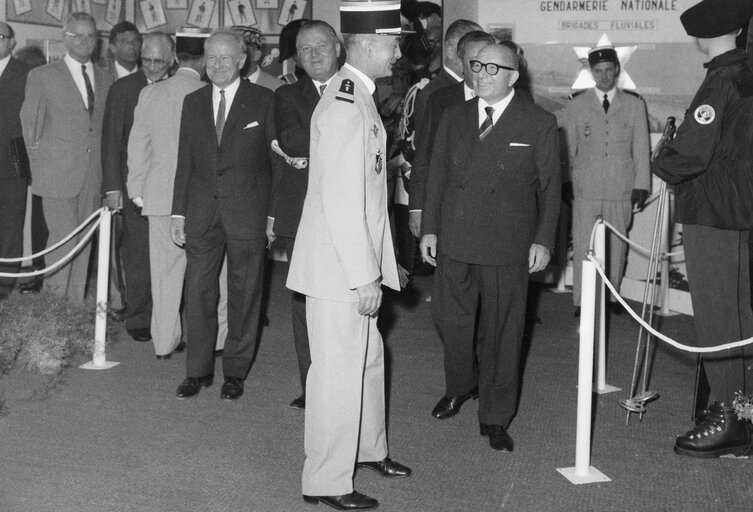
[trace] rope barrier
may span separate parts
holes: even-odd
[[[595,266],[597,272],[608,289],[626,311],[640,324],[649,332],[653,335],[680,350],[695,353],[709,353],[741,347],[753,343],[753,337],[743,340],[710,347],[694,347],[682,344],[668,337],[657,331],[651,326],[645,323],[638,315],[625,301],[619,294],[607,277],[603,269],[591,252],[586,256]]]
[[[43,256],[51,252],[60,247],[72,239],[76,235],[82,231],[95,217],[99,217],[102,211],[107,207],[102,207],[94,212],[80,225],[70,234],[55,244],[35,254],[23,257],[11,258],[0,258],[0,263],[16,263]],[[30,277],[44,273],[46,272],[43,270],[32,273],[6,275],[0,274],[3,277]]]
[[[600,222],[608,228],[618,237],[638,252],[646,256],[650,256],[650,250],[643,247],[632,241],[626,236],[619,232],[613,225],[601,218],[598,218],[595,223],[591,233],[589,244],[589,248],[592,252],[594,249],[594,240],[596,227]],[[663,259],[667,259],[679,256],[684,256],[684,248],[677,251],[664,253],[660,257]]]
[[[84,237],[80,240],[72,250],[62,258],[53,264],[46,267],[45,268],[30,272],[18,273],[8,273],[0,272],[0,277],[13,278],[17,278],[32,277],[48,273],[56,270],[67,263],[80,251],[83,246],[87,244],[100,224],[99,218],[91,227]],[[96,213],[100,214],[101,210]]]

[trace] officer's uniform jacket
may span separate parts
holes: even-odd
[[[288,275],[287,287],[308,296],[335,301],[358,302],[356,288],[370,283],[380,278],[385,286],[399,290],[397,269],[387,210],[386,161],[386,135],[374,101],[365,84],[347,64],[335,76],[316,107],[311,123],[309,182]]]
[[[586,199],[615,200],[630,200],[633,189],[650,190],[650,148],[646,107],[642,99],[636,95],[617,89],[606,115],[601,102],[593,90],[587,90],[575,97],[562,114],[560,122],[566,136],[569,161],[569,174],[562,182],[572,181],[574,196]]]

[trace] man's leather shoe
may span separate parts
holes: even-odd
[[[221,398],[225,400],[235,400],[239,398],[243,393],[244,389],[244,381],[242,378],[234,377],[226,377],[224,382],[221,388]]]
[[[446,419],[456,415],[459,411],[463,403],[469,399],[474,399],[478,398],[478,390],[474,389],[470,393],[459,396],[445,396],[439,400],[432,412],[432,416],[438,419]]]
[[[579,318],[581,315],[581,308],[580,306],[576,306],[574,309],[574,318]]]
[[[492,448],[499,451],[503,451],[512,452],[514,447],[514,441],[504,427],[500,425],[494,425],[480,424],[480,432],[482,436],[489,436],[489,443]]]
[[[304,495],[303,498],[306,503],[313,504],[320,502],[328,505],[338,510],[362,510],[378,508],[378,501],[354,490],[352,493],[339,496],[310,496]]]
[[[176,398],[183,399],[195,396],[199,392],[202,387],[209,387],[213,381],[213,376],[212,374],[202,377],[187,377],[178,387],[176,393]]]
[[[411,469],[390,459],[388,456],[384,459],[376,462],[357,462],[357,468],[368,468],[381,474],[382,476],[390,478],[398,478],[410,476],[412,472]]]
[[[146,328],[139,328],[137,329],[129,329],[128,332],[131,337],[136,341],[143,342],[150,341],[152,338],[150,331],[150,329]]]
[[[721,402],[716,402],[711,405],[705,418],[697,426],[676,439],[674,450],[677,454],[700,458],[714,458],[724,455],[731,454],[737,456],[746,455],[751,452],[751,445],[753,441],[746,421],[738,419],[734,411]]]
[[[223,355],[224,350],[222,349],[218,349],[213,352],[214,357],[222,357]]]
[[[166,360],[170,359],[173,353],[180,353],[184,351],[186,347],[185,342],[181,341],[171,353],[160,355],[156,355],[157,360]]]
[[[125,306],[120,308],[111,308],[108,312],[111,319],[116,322],[124,322],[126,310]]]
[[[290,403],[290,407],[296,409],[305,409],[305,394],[302,394]]]
[[[43,279],[39,276],[35,276],[33,279],[25,283],[19,285],[19,291],[23,294],[34,294],[38,293],[42,290],[43,286]]]
[[[156,354],[156,359],[161,360],[167,360],[171,359],[172,353],[167,353],[169,354],[157,355]]]
[[[616,302],[608,302],[608,311],[612,314],[616,316],[620,316],[624,314],[625,310],[623,309],[622,305]]]

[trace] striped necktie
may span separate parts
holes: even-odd
[[[84,79],[87,95],[87,108],[90,119],[93,115],[94,103],[94,93],[92,85],[86,69],[86,65],[82,63],[82,71]]]
[[[489,106],[488,105],[485,109],[487,116],[482,124],[479,129],[479,138],[482,142],[488,135],[493,127],[493,120],[494,108]]]
[[[218,145],[221,141],[223,131],[226,118],[226,106],[225,91],[220,89],[220,99],[219,106],[217,114],[216,123],[216,129],[217,139]]]

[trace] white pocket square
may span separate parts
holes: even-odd
[[[523,143],[519,143],[511,142],[509,145],[512,147],[530,147],[530,144]]]
[[[244,130],[247,129],[259,126],[259,123],[256,121],[253,122],[248,124],[243,128]]]

